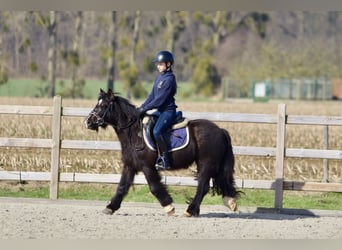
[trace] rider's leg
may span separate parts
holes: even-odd
[[[159,157],[156,163],[156,167],[159,168],[170,168],[172,163],[171,155],[168,150],[168,144],[166,138],[164,137],[164,133],[170,128],[175,118],[176,113],[173,109],[172,111],[165,111],[161,113],[154,127],[153,132],[154,137],[156,140],[158,147],[159,153]]]
[[[157,160],[155,166],[158,169],[170,169],[172,165],[172,162],[171,153],[169,152],[167,143],[163,135],[160,135],[157,140],[157,143],[160,157]]]

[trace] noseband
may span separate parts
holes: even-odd
[[[103,118],[98,116],[96,113],[97,112],[91,111],[91,112],[88,116],[86,120],[87,123],[89,119],[92,115],[93,116],[96,118],[95,123],[99,126],[103,125],[104,123]]]

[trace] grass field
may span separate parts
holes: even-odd
[[[192,112],[205,112],[252,113],[276,114],[278,103],[287,103],[287,114],[304,115],[321,115],[342,116],[342,103],[337,101],[293,101],[273,100],[263,103],[255,103],[250,100],[230,100],[222,101],[214,98],[207,101],[189,101],[179,100],[178,105],[180,110]],[[85,150],[61,150],[61,172],[108,173],[121,173],[121,168],[120,152]],[[50,171],[50,151],[43,149],[9,148],[0,148],[0,170],[19,171]],[[18,115],[0,115],[0,137],[51,138],[51,117],[37,117]],[[276,126],[264,124],[226,123],[220,122],[220,126],[228,129],[232,137],[232,144],[238,146],[253,146],[276,147]],[[274,179],[275,158],[269,157],[236,156],[236,179]],[[285,180],[321,181],[323,177],[323,160],[288,158],[285,164]],[[287,127],[286,142],[286,148],[323,148],[323,126],[292,126]],[[69,117],[62,120],[62,139],[93,140],[118,140],[112,129],[102,130],[97,133],[86,129],[83,124],[83,118],[75,118]],[[0,87],[0,105],[29,105],[52,106],[52,99],[24,97],[7,97]],[[85,107],[90,108],[95,105],[100,83],[95,81],[96,87],[92,99],[63,99],[63,106],[72,107]],[[342,126],[329,126],[329,149],[342,150]],[[329,160],[329,166],[330,182],[342,183],[342,166],[341,161]],[[193,176],[195,168],[191,166],[188,170],[166,173],[172,175]],[[139,105],[143,100],[132,100],[132,104]],[[342,208],[340,202],[336,205]],[[26,81],[22,81],[23,87]],[[25,85],[31,85],[27,81]],[[106,88],[105,82],[102,87]],[[324,200],[322,197],[317,200]]]
[[[304,192],[284,191],[284,195],[283,208],[311,209],[342,210],[342,193],[337,193],[331,192],[327,193],[319,192]],[[80,184],[72,183],[60,183],[59,198],[64,199],[98,200],[109,201],[117,185],[105,184],[92,184],[84,183]],[[30,183],[22,184],[14,182],[0,182],[0,197],[6,197],[49,198],[49,184],[44,182],[42,183]],[[274,208],[274,191],[270,190],[261,190],[245,189],[239,200],[239,206],[250,207],[257,207]],[[143,202],[158,203],[157,199],[152,195],[146,185],[137,185],[132,187],[128,194],[125,198],[124,202]],[[189,187],[169,186],[168,189],[176,204],[185,204],[195,194],[195,187]],[[207,205],[211,205],[222,204],[222,198],[219,196],[213,196],[209,193],[205,196],[202,204]]]
[[[43,97],[44,95],[42,92],[43,89],[47,89],[48,83],[37,79],[11,79],[5,84],[0,86],[0,96],[23,97]],[[84,89],[84,96],[87,98],[97,98],[97,93],[100,88],[107,89],[107,80],[87,80]],[[60,93],[69,84],[68,80],[64,80],[64,85],[61,80],[56,80],[56,94]],[[121,86],[121,82],[114,86],[118,89],[115,91],[123,93],[122,87]]]
[[[6,84],[0,85],[0,97],[31,97],[36,98],[47,97],[43,90],[48,88],[48,82],[37,79],[28,79],[10,79]],[[96,99],[100,88],[107,89],[107,80],[105,79],[101,80],[97,79],[86,79],[84,87],[83,92],[85,99]],[[188,94],[190,91],[190,84],[181,82],[178,85],[178,98],[183,98],[183,96],[189,96]],[[65,89],[70,85],[70,80],[66,80],[58,79],[56,82],[56,88],[55,90],[57,96]],[[127,92],[124,90],[122,82],[116,80],[114,87],[114,91],[123,95]],[[142,84],[146,91],[150,90],[152,86],[152,82],[143,82]]]

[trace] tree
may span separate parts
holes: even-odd
[[[48,79],[49,85],[48,96],[52,98],[55,94],[55,85],[56,77],[55,73],[56,67],[56,48],[57,28],[56,15],[56,11],[50,11],[49,14],[49,22],[47,22],[46,26],[48,31],[49,37],[48,61]]]
[[[136,66],[136,60],[137,46],[139,41],[139,37],[141,18],[141,11],[136,11],[135,14],[134,22],[133,31],[132,47],[130,57],[130,65],[135,66]]]
[[[38,25],[42,25],[47,29],[48,35],[48,69],[48,77],[47,77],[49,85],[48,92],[48,96],[52,98],[55,94],[56,69],[56,48],[57,30],[56,11],[49,11],[49,15],[48,16],[43,14],[39,12],[33,12],[36,18],[37,23]]]
[[[107,66],[108,64],[108,78],[107,83],[108,89],[110,89],[114,90],[115,72],[115,61],[117,46],[117,15],[116,11],[112,11],[111,14],[111,22],[109,30],[110,42],[111,52],[111,56],[108,57]]]
[[[127,92],[127,96],[129,99],[133,96],[136,97],[140,97],[144,94],[144,90],[140,82],[138,82],[138,69],[136,63],[136,56],[138,48],[140,29],[141,15],[141,11],[135,11],[133,19],[133,25],[131,26],[126,23],[124,24],[133,29],[133,38],[128,40],[126,39],[123,40],[123,46],[126,46],[130,51],[128,54],[128,61],[126,58],[126,53],[120,54],[119,61],[120,75],[125,84],[125,88]],[[126,21],[130,22],[131,20],[128,15]]]
[[[85,79],[79,79],[78,72],[77,72],[79,67],[81,63],[81,59],[80,52],[81,43],[80,43],[82,35],[83,29],[83,15],[82,11],[78,11],[76,14],[75,21],[75,34],[73,43],[72,54],[72,62],[71,60],[72,68],[72,86],[71,97],[75,98],[76,96],[77,95],[83,97],[82,90],[85,83]]]
[[[6,55],[4,54],[3,43],[3,34],[7,32],[9,32],[9,28],[6,22],[6,19],[8,15],[8,13],[1,13],[0,16],[0,85],[3,84],[5,84],[8,80],[8,69],[5,64],[6,60]]]
[[[68,54],[68,59],[57,58],[55,75],[61,78],[73,78],[73,72],[85,78],[98,78],[108,80],[109,86],[117,79],[124,82],[127,92],[134,96],[135,88],[139,88],[139,81],[153,81],[155,68],[151,61],[156,51],[163,49],[171,50],[175,54],[176,62],[174,67],[178,81],[194,81],[198,72],[216,72],[218,77],[207,79],[206,84],[214,85],[206,89],[218,90],[221,82],[212,82],[222,76],[232,76],[239,72],[238,80],[243,79],[242,89],[246,90],[251,87],[249,79],[259,77],[296,77],[300,75],[323,75],[341,77],[342,52],[340,46],[342,30],[342,16],[339,11],[273,11],[267,12],[243,11],[145,11],[140,13],[135,11],[98,12],[94,11],[83,12],[83,36],[82,44],[86,47],[81,54],[79,67],[75,67],[69,62],[75,34],[75,19],[70,15],[76,12],[55,12],[55,17],[51,19],[56,25],[50,25],[50,12],[44,11],[37,12],[25,11],[0,11],[1,60],[2,71],[6,70],[11,77],[40,77],[44,80],[42,92],[45,96],[52,85],[52,74],[48,77],[48,64],[51,72],[53,54],[50,49],[48,62],[48,51],[55,30],[55,38],[56,50]],[[45,82],[49,77],[49,86]]]
[[[195,89],[195,93],[198,94],[205,96],[209,96],[213,95],[215,89],[215,84],[207,84],[210,83],[216,83],[220,82],[220,79],[218,74],[217,69],[209,57],[202,57],[197,63],[194,69],[193,79],[194,83],[196,83]]]
[[[269,17],[267,13],[251,12],[218,11],[214,12],[195,12],[192,17],[198,22],[203,25],[209,30],[209,34],[207,39],[212,40],[212,47],[217,48],[224,40],[226,38],[231,35],[235,32],[242,28],[248,29],[253,31],[257,34],[262,38],[265,38],[266,34],[266,24],[269,20]]]
[[[254,30],[260,37],[264,38],[266,33],[265,28],[265,23],[269,20],[267,14],[254,12],[248,12],[244,13],[238,12],[217,11],[215,12],[195,12],[193,15],[193,19],[201,25],[199,28],[206,28],[207,35],[205,39],[198,39],[195,43],[195,45],[189,55],[190,61],[194,70],[192,79],[194,83],[195,92],[201,93],[209,96],[219,89],[221,82],[220,80],[221,76],[217,65],[220,65],[220,61],[214,61],[213,56],[212,56],[216,51],[218,55],[223,55],[218,50],[227,37],[232,35],[235,32],[242,28]],[[202,75],[202,77],[198,77],[198,73]],[[207,84],[213,86],[203,86]],[[201,78],[205,75],[206,79]],[[203,73],[207,71],[207,75]],[[221,73],[224,74],[223,69]]]
[[[65,97],[78,98],[76,97],[82,98],[84,97],[83,88],[85,84],[85,80],[79,78],[78,74],[78,70],[81,64],[81,53],[80,53],[82,45],[81,43],[83,32],[83,11],[77,11],[74,15],[74,35],[72,43],[72,49],[69,51],[65,51],[64,56],[71,68],[71,85],[69,88],[65,88],[60,94]]]
[[[165,17],[161,17],[162,21],[162,25],[166,27],[164,36],[166,41],[166,49],[173,52],[175,51],[175,44],[176,42],[179,38],[181,34],[185,29],[186,28],[185,24],[185,20],[187,13],[188,12],[182,11],[167,11]]]
[[[329,23],[327,35],[328,37],[332,37],[332,49],[334,53],[331,59],[333,63],[332,69],[334,77],[341,77],[342,75],[341,69],[342,63],[342,58],[340,45],[341,37],[339,30],[338,20],[340,16],[341,12],[337,12],[336,11],[332,12],[329,12],[327,15],[328,25]]]

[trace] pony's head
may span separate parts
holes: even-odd
[[[89,129],[98,131],[99,127],[105,128],[109,125],[117,129],[124,129],[132,126],[137,120],[137,115],[138,113],[135,106],[130,103],[129,101],[124,98],[114,94],[110,88],[107,93],[104,90],[100,89],[100,91],[97,104],[90,113],[85,120],[85,126]]]
[[[100,89],[100,91],[97,104],[96,105],[89,114],[85,120],[85,126],[89,129],[98,131],[99,126],[100,127],[105,128],[110,124],[110,115],[112,111],[114,102],[116,97],[115,96],[111,89],[109,89],[107,94],[104,90]]]

